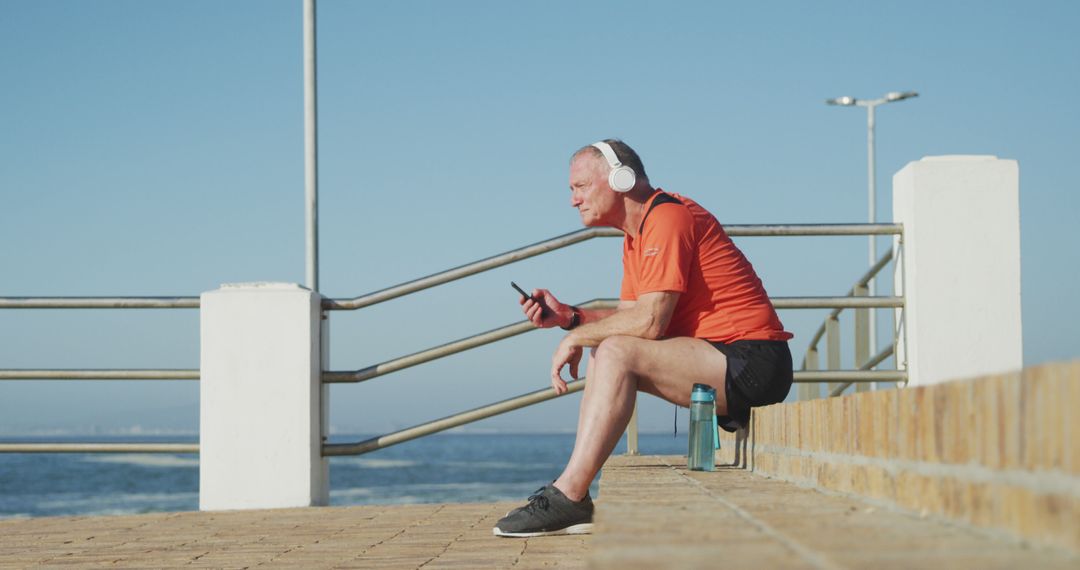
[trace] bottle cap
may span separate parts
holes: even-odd
[[[715,389],[705,384],[696,383],[693,387],[691,398],[691,402],[714,402],[716,397]]]

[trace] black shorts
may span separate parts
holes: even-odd
[[[727,415],[718,415],[718,424],[727,431],[732,432],[748,425],[751,407],[763,406],[783,401],[789,392],[793,378],[792,358],[787,341],[742,340],[728,344],[708,341],[727,357],[727,370],[725,380],[725,394],[727,402]]]

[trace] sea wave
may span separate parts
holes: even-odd
[[[107,455],[88,456],[82,460],[86,462],[122,464],[144,467],[169,468],[198,468],[199,464],[198,458],[188,456],[149,454],[105,454]]]
[[[337,466],[354,466],[371,469],[400,468],[422,466],[423,462],[412,460],[384,459],[353,457],[341,457],[332,459],[332,465]]]
[[[98,495],[71,494],[67,493],[52,495],[36,504],[37,508],[44,511],[77,512],[82,515],[131,514],[147,512],[151,510],[160,510],[163,505],[168,509],[175,509],[175,505],[198,502],[198,492],[179,492],[177,493],[110,493]]]
[[[438,464],[450,467],[477,469],[491,469],[507,471],[528,471],[548,469],[562,469],[564,465],[556,463],[526,463],[506,461],[451,461]]]
[[[377,494],[376,489],[369,487],[356,487],[358,488],[336,489],[331,489],[330,494],[331,499],[353,499],[370,497]]]
[[[383,469],[421,467],[437,468],[442,467],[461,469],[485,469],[507,471],[530,471],[550,469],[561,469],[564,465],[555,463],[499,461],[427,461],[400,459],[384,459],[353,457],[336,457],[331,460],[333,466],[354,466],[369,469]]]

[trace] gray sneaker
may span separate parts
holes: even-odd
[[[493,530],[493,535],[507,537],[532,537],[571,534],[590,534],[593,526],[592,521],[594,506],[591,499],[587,494],[581,501],[575,502],[568,498],[551,483],[536,491],[528,500],[528,504],[511,511],[497,523]]]

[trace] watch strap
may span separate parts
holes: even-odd
[[[581,324],[581,310],[575,306],[571,306],[572,316],[569,325],[564,327],[560,325],[563,330],[572,330]]]

